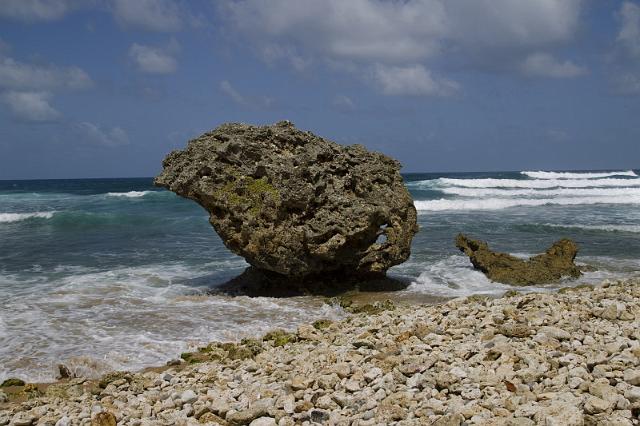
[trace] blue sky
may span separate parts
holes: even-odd
[[[167,152],[185,145],[187,140],[226,121],[268,124],[283,119],[343,144],[360,143],[398,158],[406,171],[479,171],[541,169],[624,169],[640,167],[640,2],[603,0],[270,0],[208,1],[152,0],[0,0],[0,179],[143,176],[156,175]]]

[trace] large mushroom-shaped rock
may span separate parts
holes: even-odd
[[[401,166],[399,162],[382,154],[368,151],[361,145],[343,146],[305,131],[298,130],[287,120],[274,125],[261,127],[235,123],[225,124],[191,141],[184,150],[171,152],[164,160],[162,173],[154,179],[156,184],[197,202],[210,213],[210,222],[226,246],[259,270],[288,277],[308,277],[336,273],[346,277],[381,277],[389,267],[403,262],[409,257],[412,238],[418,229],[416,209],[399,172]]]
[[[456,246],[469,257],[474,267],[484,273],[491,281],[515,285],[528,285],[549,283],[557,281],[564,277],[578,278],[581,274],[580,268],[574,263],[578,250],[576,243],[569,239],[562,239],[556,242],[543,254],[534,256],[527,260],[520,259],[509,254],[490,251],[487,242],[471,239],[460,233],[456,239]]]

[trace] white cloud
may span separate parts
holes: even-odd
[[[627,1],[621,6],[620,15],[622,22],[620,30],[616,41],[627,51],[628,55],[639,60],[640,60],[640,6],[636,4]]]
[[[572,41],[578,29],[583,0],[541,0],[529,1],[499,0],[413,0],[393,1],[365,0],[274,0],[267,2],[260,0],[225,0],[219,10],[230,28],[246,36],[268,62],[284,60],[299,71],[313,68],[308,65],[313,61],[329,64],[333,70],[341,69],[365,76],[373,73],[386,94],[403,94],[419,92],[423,94],[441,94],[455,89],[453,81],[433,79],[429,70],[435,61],[450,61],[488,69],[526,73],[536,66],[535,55],[529,68],[518,66],[539,51],[550,56],[554,49]],[[543,70],[533,70],[537,75],[549,77],[567,77],[580,75],[584,70],[568,61],[554,60]],[[390,74],[403,75],[401,79],[393,78]],[[411,85],[400,81],[415,81]]]
[[[350,111],[355,110],[355,104],[352,100],[352,99],[345,95],[338,95],[334,97],[332,104],[337,108],[341,110]]]
[[[0,3],[0,16],[25,21],[50,21],[60,19],[70,10],[79,4],[77,0],[2,0]]]
[[[522,71],[525,75],[532,76],[558,78],[569,78],[586,74],[586,69],[576,65],[570,61],[561,62],[555,59],[552,55],[545,53],[535,53],[530,55],[522,62],[521,67]]]
[[[91,122],[81,122],[73,124],[75,129],[83,139],[84,141],[95,144],[110,147],[120,146],[129,144],[129,138],[126,132],[121,127],[103,128]]]
[[[425,69],[422,65],[413,65],[404,67],[396,66],[389,66],[377,65],[374,70],[373,78],[377,86],[382,93],[389,95],[435,96],[448,96],[459,90],[459,85],[451,80],[434,78],[429,70]]]
[[[92,86],[92,81],[86,72],[80,68],[76,67],[60,67],[53,65],[38,65],[23,63],[8,57],[0,58],[0,88],[15,89],[47,90],[60,89],[83,89]]]
[[[616,48],[611,58],[613,67],[611,74],[613,89],[616,93],[624,95],[640,95],[640,5],[626,0],[621,6],[617,16],[620,18],[620,29],[616,41]]]
[[[172,0],[114,0],[113,5],[113,13],[117,21],[123,26],[141,28],[147,30],[163,32],[171,32],[178,31],[182,28],[184,19],[182,11],[177,3]]]
[[[226,95],[237,104],[241,106],[247,107],[262,108],[266,108],[270,107],[273,103],[273,99],[268,97],[256,96],[247,96],[243,95],[237,90],[233,87],[229,81],[225,80],[220,83],[219,87],[220,91]]]
[[[266,63],[272,65],[280,60],[287,60],[293,69],[299,72],[302,72],[306,70],[311,66],[313,62],[312,58],[306,58],[296,53],[295,49],[290,46],[285,47],[280,45],[271,43],[272,44],[266,44],[262,47],[260,52],[263,59]]]
[[[167,74],[175,72],[177,68],[177,61],[175,57],[181,48],[173,38],[166,47],[157,47],[142,45],[135,43],[129,48],[129,56],[135,63],[138,69],[143,72],[161,74]]]
[[[574,37],[578,27],[584,0],[524,0],[520,1],[508,0],[440,0],[446,10],[448,24],[446,38],[454,41],[467,49],[480,49],[484,51],[505,51],[537,50],[570,41]]]
[[[324,1],[306,0],[274,0],[267,3],[257,0],[246,0],[238,2],[227,2],[221,10],[235,28],[256,38],[263,38],[284,44],[283,50],[287,50],[288,42],[302,47],[311,54],[320,52],[332,58],[355,59],[369,61],[400,62],[425,58],[436,52],[439,44],[437,37],[445,31],[445,21],[444,10],[439,0],[430,0],[399,2],[386,2],[366,0],[328,0]]]
[[[247,105],[248,103],[246,99],[226,80],[220,83],[220,90],[229,97],[235,102],[240,105]]]
[[[54,91],[77,90],[84,89],[92,86],[93,82],[85,71],[77,67],[60,67],[52,64],[40,65],[24,63],[9,57],[0,56],[0,96],[17,119],[33,122],[41,122],[54,121],[60,118],[61,114],[50,104]]]
[[[60,117],[60,113],[50,105],[51,94],[47,92],[26,92],[8,91],[2,95],[2,99],[8,106],[16,118],[26,121],[33,122],[42,122],[55,121]]]
[[[640,72],[620,72],[614,76],[614,89],[616,93],[624,95],[640,95]]]

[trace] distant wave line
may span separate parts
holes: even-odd
[[[610,178],[606,179],[589,180],[585,179],[569,179],[565,180],[559,179],[535,180],[517,179],[498,179],[494,178],[474,179],[439,178],[437,179],[409,182],[407,187],[418,189],[438,189],[446,187],[485,188],[530,188],[534,189],[557,188],[624,187],[636,187],[640,186],[640,179],[614,179]]]
[[[520,174],[537,179],[585,179],[602,178],[616,176],[622,176],[639,177],[633,170],[628,170],[626,171],[598,172],[560,172],[538,171],[521,171]]]
[[[511,199],[497,198],[475,199],[453,199],[422,200],[414,201],[414,205],[418,211],[471,210],[498,210],[512,207],[525,206],[562,205],[581,205],[604,204],[640,204],[640,196],[614,196],[610,197],[586,197],[527,199]]]
[[[548,189],[543,188],[539,189],[512,189],[490,188],[470,188],[448,187],[439,189],[443,194],[457,195],[467,197],[484,197],[488,196],[507,197],[520,197],[527,196],[540,197],[563,196],[580,196],[585,197],[612,196],[621,195],[640,196],[640,187],[619,188],[615,187],[607,188],[570,188]]]
[[[569,229],[574,229],[593,230],[598,231],[619,232],[640,233],[640,225],[615,225],[611,224],[603,225],[590,225],[570,224],[566,225],[549,223],[545,223],[540,226],[556,228]]]

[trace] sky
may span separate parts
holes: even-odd
[[[640,0],[195,0],[0,0],[0,179],[111,177],[153,176],[159,172],[164,155],[185,146],[188,140],[227,121],[267,125],[285,119],[304,129],[343,144],[361,144],[399,159],[405,172],[622,169],[640,168]]]

